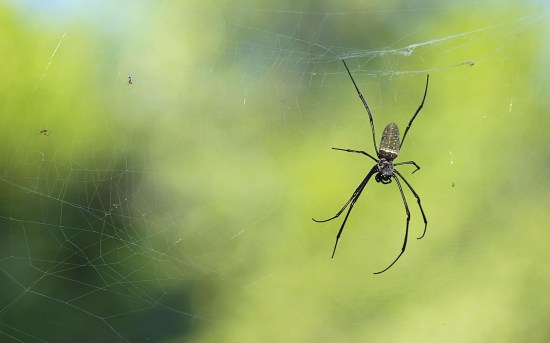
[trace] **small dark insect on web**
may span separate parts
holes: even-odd
[[[133,84],[133,80],[131,76],[128,77],[128,82],[127,83],[128,85],[132,85]]]
[[[379,150],[376,144],[375,129],[371,112],[364,98],[356,84],[344,60],[342,60],[346,69],[361,100],[368,114],[371,126],[374,148],[377,157],[375,157],[364,151],[338,148],[331,148],[337,150],[365,155],[376,162],[366,176],[353,193],[351,197],[337,213],[333,217],[322,220],[311,219],[316,222],[327,222],[339,217],[348,206],[349,207],[337,235],[332,255],[334,257],[338,242],[353,207],[369,181],[373,175],[377,183],[388,184],[395,180],[401,195],[404,204],[406,215],[406,227],[404,240],[401,251],[395,259],[384,269],[373,274],[379,274],[384,272],[391,268],[399,259],[406,250],[409,229],[410,213],[400,180],[402,180],[416,199],[422,215],[425,226],[422,234],[418,239],[423,238],[426,232],[427,226],[427,220],[421,204],[421,199],[409,183],[395,167],[402,165],[412,165],[416,168],[413,173],[421,168],[413,161],[409,161],[394,163],[394,161],[398,156],[408,132],[413,122],[420,111],[423,107],[427,94],[429,79],[429,75],[427,75],[424,95],[421,103],[412,117],[406,128],[401,143],[400,139],[398,126],[394,123],[389,123],[383,131]]]
[[[51,131],[47,129],[42,129],[37,132],[42,135],[47,136],[51,133]]]

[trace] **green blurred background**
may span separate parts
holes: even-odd
[[[0,333],[0,342],[415,342],[548,342],[550,307],[548,258],[550,140],[549,7],[545,1],[487,1],[483,2],[425,1],[320,2],[304,1],[193,1],[177,2],[7,1],[0,1]],[[340,60],[345,58],[374,115],[379,140],[383,127],[393,120],[403,129],[421,100],[426,73],[431,76],[426,105],[412,127],[398,161],[414,160],[423,168],[412,176],[410,167],[399,168],[420,195],[429,221],[427,236],[417,241],[424,225],[413,195],[406,191],[412,215],[408,250],[394,267],[381,275],[371,274],[387,266],[399,252],[404,235],[405,213],[396,185],[368,184],[350,217],[334,259],[329,259],[341,219],[318,225],[310,217],[329,218],[344,204],[374,162],[363,156],[334,151],[332,146],[373,152],[368,117]]]

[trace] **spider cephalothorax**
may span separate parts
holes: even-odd
[[[393,176],[394,170],[394,166],[392,162],[385,159],[380,159],[377,164],[378,171],[376,175],[375,176],[375,180],[380,183],[387,184],[391,183],[391,177]]]
[[[416,167],[413,173],[421,168],[413,161],[408,161],[396,163],[392,162],[397,158],[410,127],[423,106],[427,94],[429,79],[429,75],[427,75],[425,91],[422,101],[406,128],[401,142],[398,127],[395,123],[391,123],[386,126],[383,132],[380,144],[380,149],[377,148],[373,118],[369,108],[364,98],[356,84],[344,60],[342,61],[368,114],[371,126],[374,147],[378,158],[376,158],[364,151],[338,148],[333,149],[365,155],[376,162],[367,175],[354,192],[349,200],[344,205],[335,216],[324,220],[318,220],[311,218],[316,222],[326,222],[336,218],[350,205],[336,238],[336,242],[333,249],[332,258],[334,256],[338,242],[350,213],[354,205],[368,182],[374,174],[375,181],[384,184],[388,184],[395,180],[403,200],[405,209],[407,215],[405,237],[401,251],[389,266],[374,274],[379,274],[384,272],[394,265],[404,252],[406,248],[408,236],[408,231],[410,219],[410,212],[401,186],[400,179],[406,184],[417,200],[425,225],[423,233],[418,239],[420,239],[425,235],[427,227],[427,220],[422,207],[420,198],[413,188],[395,167],[401,165],[410,164]]]

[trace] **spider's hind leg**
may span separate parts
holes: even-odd
[[[417,200],[417,202],[421,212],[425,226],[422,234],[419,238],[418,236],[417,239],[422,239],[426,233],[427,229],[427,223],[428,225],[427,219],[421,204],[421,200],[420,197],[415,191],[405,178],[396,170],[394,170],[395,174],[399,176],[405,183],[413,194]]]
[[[398,178],[394,175],[393,177],[395,180],[397,184],[404,203],[405,209],[407,215],[406,224],[406,228],[404,240],[403,245],[401,251],[398,255],[390,265],[384,269],[378,272],[373,273],[376,274],[380,274],[386,271],[392,267],[399,259],[402,256],[406,249],[408,237],[409,224],[410,220],[410,213],[403,190]]]
[[[336,240],[333,251],[332,256],[333,258],[334,256],[339,239],[342,233],[348,218],[355,203],[361,194],[363,190],[374,173],[375,174],[378,170],[377,164],[371,168],[371,169],[367,175],[354,192],[350,198],[346,203],[336,215],[328,219],[324,220],[317,220],[312,218],[313,221],[318,222],[324,222],[332,220],[338,217],[345,209],[349,204],[349,208],[341,226],[336,237]]]
[[[351,197],[349,199],[344,205],[333,217],[326,219],[322,220],[318,220],[314,218],[312,218],[312,220],[319,223],[326,222],[330,221],[339,217],[349,204],[356,198],[360,195],[362,191],[366,184],[374,173],[378,170],[376,164],[369,172],[367,176],[365,178],[356,189],[353,193]]]

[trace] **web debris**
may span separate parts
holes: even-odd
[[[46,66],[40,78],[33,88],[32,91],[33,93],[37,89],[40,84],[45,77],[46,74],[59,48],[65,37],[67,32],[65,31],[59,41],[51,56],[49,61]]]

